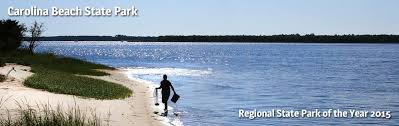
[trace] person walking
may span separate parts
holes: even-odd
[[[169,99],[170,93],[170,87],[173,91],[175,95],[176,94],[175,90],[170,81],[168,80],[167,79],[167,75],[164,74],[163,76],[163,80],[160,83],[160,87],[156,88],[156,90],[161,89],[162,91],[161,90],[162,98],[162,103],[164,103],[164,110],[166,112],[162,114],[165,116],[167,116],[168,111],[168,107],[167,103]]]

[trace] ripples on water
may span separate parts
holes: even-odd
[[[157,84],[161,79],[161,74],[168,74],[177,91],[182,97],[178,107],[185,112],[182,116],[183,125],[358,125],[373,124],[392,125],[399,124],[397,117],[399,106],[398,97],[399,85],[399,45],[389,44],[238,44],[220,43],[216,44],[208,43],[145,43],[99,42],[44,42],[38,47],[38,51],[51,52],[61,55],[69,56],[117,67],[130,69],[131,76],[147,80]],[[384,110],[392,111],[393,119],[375,119],[371,118],[361,119],[310,119],[306,118],[292,119],[283,119],[279,118],[271,119],[259,119],[251,120],[238,118],[238,108],[267,110],[274,109],[326,109],[330,108],[339,109]]]

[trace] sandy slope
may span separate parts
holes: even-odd
[[[15,67],[16,71],[11,72],[7,81],[0,83],[0,96],[3,100],[0,107],[0,113],[6,109],[16,109],[17,107],[16,102],[25,103],[34,106],[38,104],[49,104],[54,107],[58,105],[63,107],[62,108],[68,111],[68,107],[72,107],[77,106],[89,114],[94,114],[100,115],[104,123],[109,123],[110,125],[121,126],[130,126],[165,125],[162,120],[165,120],[165,118],[153,115],[153,111],[158,111],[153,107],[152,94],[152,86],[151,88],[146,84],[135,81],[129,80],[122,70],[107,70],[111,74],[110,76],[92,77],[121,84],[129,88],[133,91],[133,96],[124,99],[114,100],[99,100],[76,97],[71,95],[56,94],[36,89],[28,88],[23,85],[23,81],[33,73],[29,72],[30,67],[12,64],[9,64],[4,67],[0,67],[0,74],[5,74],[13,67]]]

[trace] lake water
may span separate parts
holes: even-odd
[[[399,97],[399,44],[289,44],[285,43],[271,44],[207,43],[144,43],[110,42],[44,42],[39,45],[37,50],[41,52],[52,52],[58,55],[70,56],[119,68],[129,69],[129,76],[146,80],[158,85],[163,74],[167,74],[181,98],[178,104],[179,111],[184,113],[179,117],[183,125],[190,126],[204,125],[208,126],[219,125],[363,125],[367,124],[390,125],[399,125]],[[238,109],[253,110],[268,110],[275,109],[296,110],[331,109],[352,109],[373,111],[371,110],[391,111],[392,119],[378,118],[258,118],[253,120],[238,117]]]

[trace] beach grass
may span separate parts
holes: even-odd
[[[99,116],[94,112],[87,112],[82,110],[75,104],[75,106],[70,107],[66,110],[60,109],[62,108],[59,104],[54,108],[48,104],[38,104],[35,106],[31,106],[24,102],[16,102],[18,109],[4,109],[0,108],[0,111],[2,111],[2,114],[0,114],[0,125],[3,126],[99,126],[103,125],[101,120]]]
[[[24,83],[27,86],[35,88],[44,89],[51,92],[55,92],[65,94],[88,97],[92,98],[101,99],[110,99],[123,98],[127,97],[131,95],[131,91],[127,88],[121,85],[97,79],[90,78],[82,76],[78,76],[64,72],[57,71],[53,70],[48,70],[41,68],[36,67],[32,70],[37,71],[34,75],[27,79]]]
[[[98,69],[114,69],[114,68],[99,64],[97,64],[81,60],[68,57],[55,56],[54,54],[48,53],[40,53],[32,55],[27,51],[23,50],[19,50],[19,51],[10,52],[6,53],[2,53],[1,56],[2,56],[4,61],[2,62],[14,62],[18,64],[34,67],[36,66],[43,67],[46,69],[48,69],[60,71],[74,74],[87,75],[101,76],[105,75],[109,75],[108,73],[100,71],[95,70]]]
[[[90,98],[103,99],[116,99],[129,97],[132,93],[132,91],[126,87],[118,84],[97,79],[87,77],[78,75],[85,75],[100,76],[109,75],[109,73],[96,70],[99,69],[114,69],[114,68],[77,59],[66,57],[61,57],[46,53],[34,54],[30,54],[29,52],[22,50],[17,51],[5,53],[0,53],[0,57],[4,58],[4,62],[10,62],[19,64],[29,66],[31,67],[31,71],[35,74],[27,79],[23,84],[29,87],[41,89],[52,92],[57,93],[68,94]]]

